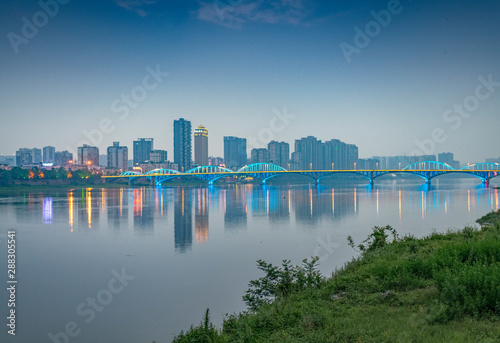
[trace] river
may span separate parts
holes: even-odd
[[[472,179],[443,178],[436,180],[430,188],[417,180],[381,180],[372,188],[364,184],[339,182],[319,185],[267,185],[237,184],[206,187],[183,187],[61,190],[28,192],[14,195],[0,194],[0,272],[1,276],[0,307],[2,316],[8,316],[7,271],[7,230],[15,230],[17,247],[16,338],[8,335],[6,326],[0,331],[0,342],[98,342],[115,343],[169,342],[180,331],[200,322],[206,308],[210,308],[213,322],[220,325],[224,314],[245,310],[242,298],[249,280],[262,276],[256,268],[256,260],[261,259],[274,263],[289,259],[296,264],[306,257],[320,256],[320,269],[326,276],[357,254],[346,244],[348,234],[358,243],[367,237],[374,225],[394,227],[400,235],[412,234],[418,237],[474,224],[476,219],[490,211],[499,209],[499,190],[487,187]]]

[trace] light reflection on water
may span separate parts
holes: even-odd
[[[204,309],[210,307],[215,322],[219,324],[223,314],[245,309],[241,299],[249,280],[259,276],[254,262],[259,258],[275,263],[286,258],[296,263],[317,253],[321,256],[321,271],[326,274],[341,266],[355,254],[347,245],[346,237],[351,234],[357,243],[364,239],[374,225],[393,225],[400,234],[411,233],[418,236],[471,224],[480,216],[490,211],[499,209],[499,191],[467,180],[446,180],[434,183],[431,187],[417,183],[388,181],[371,186],[355,184],[277,186],[244,184],[207,187],[88,189],[68,191],[35,192],[13,196],[0,196],[1,248],[7,229],[16,229],[19,242],[20,279],[23,290],[18,310],[23,313],[24,329],[17,338],[21,341],[38,341],[48,333],[62,330],[69,319],[81,324],[82,333],[71,342],[105,341],[120,342],[165,341],[191,324],[199,322]],[[86,326],[75,313],[76,306],[87,297],[93,295],[109,281],[109,270],[123,268],[138,278],[99,315],[99,320]],[[6,303],[4,291],[0,296],[0,303]],[[52,316],[43,315],[48,305]],[[123,315],[131,311],[141,316]],[[111,328],[122,327],[120,333]]]

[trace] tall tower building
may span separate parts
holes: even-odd
[[[83,165],[90,166],[99,166],[99,151],[98,147],[88,146],[90,145],[84,144],[83,145],[83,146],[77,148],[77,155],[78,163],[83,166]]]
[[[232,169],[237,169],[242,167],[247,164],[246,140],[247,139],[229,136],[224,138],[224,162],[227,168]]]
[[[133,142],[133,165],[136,166],[149,160],[150,158],[150,154],[153,149],[153,138],[139,138],[138,140]]]
[[[26,148],[22,148],[17,151],[16,152],[16,165],[18,166],[22,166],[28,164],[32,164],[33,162],[33,150],[31,149]]]
[[[184,119],[183,117],[178,120],[174,120],[174,163],[178,164],[179,171],[186,171],[191,168],[192,150],[192,144],[191,137],[192,131],[191,126],[191,122]]]
[[[264,148],[256,148],[251,150],[251,163],[269,163],[269,150]]]
[[[128,170],[128,148],[125,146],[120,146],[118,142],[113,142],[113,146],[107,147],[107,167],[114,169],[120,169],[124,171]]]
[[[295,152],[300,152],[301,154],[300,168],[304,170],[321,169],[323,162],[321,154],[321,141],[316,138],[317,137],[309,136],[295,141]]]
[[[43,148],[43,162],[46,163],[54,163],[55,161],[55,147],[49,146],[47,146]]]
[[[208,166],[208,130],[204,126],[200,125],[194,131],[194,137],[195,159],[195,164],[199,166]]]
[[[269,162],[276,165],[280,166],[286,169],[288,168],[288,164],[290,159],[289,144],[285,142],[278,142],[273,140],[268,144],[269,158]]]

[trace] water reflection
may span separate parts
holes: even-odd
[[[208,240],[209,224],[209,207],[208,205],[210,201],[207,188],[199,188],[196,192],[196,196],[195,221],[195,238],[198,243],[203,243]]]
[[[191,196],[192,192],[188,189],[186,190],[184,187],[175,191],[174,215],[174,238],[175,250],[181,253],[183,253],[190,249],[192,245],[192,207]]]
[[[180,253],[186,253],[193,247],[193,227],[195,243],[208,243],[210,230],[223,226],[225,234],[248,229],[253,221],[267,220],[271,225],[280,224],[309,228],[319,224],[334,223],[358,216],[373,213],[373,218],[394,218],[401,223],[407,219],[425,220],[430,216],[442,216],[456,215],[458,209],[467,214],[480,210],[485,213],[499,208],[499,190],[473,185],[462,188],[445,184],[435,188],[417,185],[391,185],[374,188],[344,185],[336,186],[289,186],[234,185],[219,187],[201,187],[114,189],[86,189],[70,191],[60,194],[23,194],[12,204],[16,222],[52,224],[56,222],[66,222],[68,230],[93,231],[102,226],[117,232],[132,230],[137,234],[154,235],[156,226],[159,231],[171,228],[173,222],[174,249]],[[9,206],[6,202],[2,207]]]

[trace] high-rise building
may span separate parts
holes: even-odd
[[[43,148],[43,162],[46,163],[54,163],[55,161],[55,147],[49,146],[47,146]]]
[[[200,125],[194,131],[194,137],[195,159],[195,164],[199,166],[208,166],[208,130],[204,126]]]
[[[16,152],[16,164],[17,166],[21,166],[34,163],[33,162],[33,149],[21,148]]]
[[[191,137],[192,131],[191,126],[191,122],[184,119],[183,117],[179,119],[174,121],[174,163],[178,164],[180,171],[186,171],[191,168],[192,152],[192,144]]]
[[[269,163],[269,152],[267,149],[263,148],[256,148],[251,150],[251,163]]]
[[[77,148],[77,154],[78,164],[84,166],[82,165],[91,166],[99,166],[99,151],[98,147],[90,146],[86,144],[83,144],[83,146]]]
[[[317,137],[309,136],[295,141],[295,152],[301,152],[301,165],[299,166],[301,170],[322,169],[322,145],[320,140],[317,140]]]
[[[67,166],[72,164],[73,162],[73,154],[66,150],[61,152],[56,151],[54,155],[54,164],[56,165],[63,166]]]
[[[31,162],[36,164],[38,163],[42,163],[42,150],[37,148],[33,148],[32,150],[33,162]]]
[[[128,170],[128,147],[119,145],[119,142],[113,142],[113,146],[107,147],[107,168],[118,169],[125,171]]]
[[[445,152],[447,153],[442,153],[438,154],[438,162],[444,163],[449,165],[450,166],[455,169],[460,169],[460,162],[455,160],[454,159],[454,154],[449,152]]]
[[[347,144],[347,169],[357,169],[356,165],[358,161],[358,148],[356,145],[352,144]]]
[[[152,150],[150,154],[150,159],[149,157],[150,162],[155,163],[164,163],[167,161],[168,161],[167,151],[165,150]]]
[[[238,169],[242,167],[247,164],[246,139],[230,136],[225,136],[224,139],[224,161],[227,168],[232,169]]]
[[[323,165],[323,169],[328,170],[332,169],[337,170],[347,169],[347,144],[337,139],[333,139],[322,144]]]
[[[303,165],[305,164],[303,160],[303,156],[301,152],[297,151],[296,151],[291,154],[290,165],[290,169],[293,170],[301,170],[303,169]]]
[[[153,138],[139,138],[138,140],[133,142],[133,165],[136,166],[149,160],[150,158],[150,154],[153,149]]]
[[[268,142],[269,159],[269,163],[271,163],[282,167],[286,169],[288,168],[290,157],[289,144],[285,142],[278,142],[274,140],[269,143]]]

